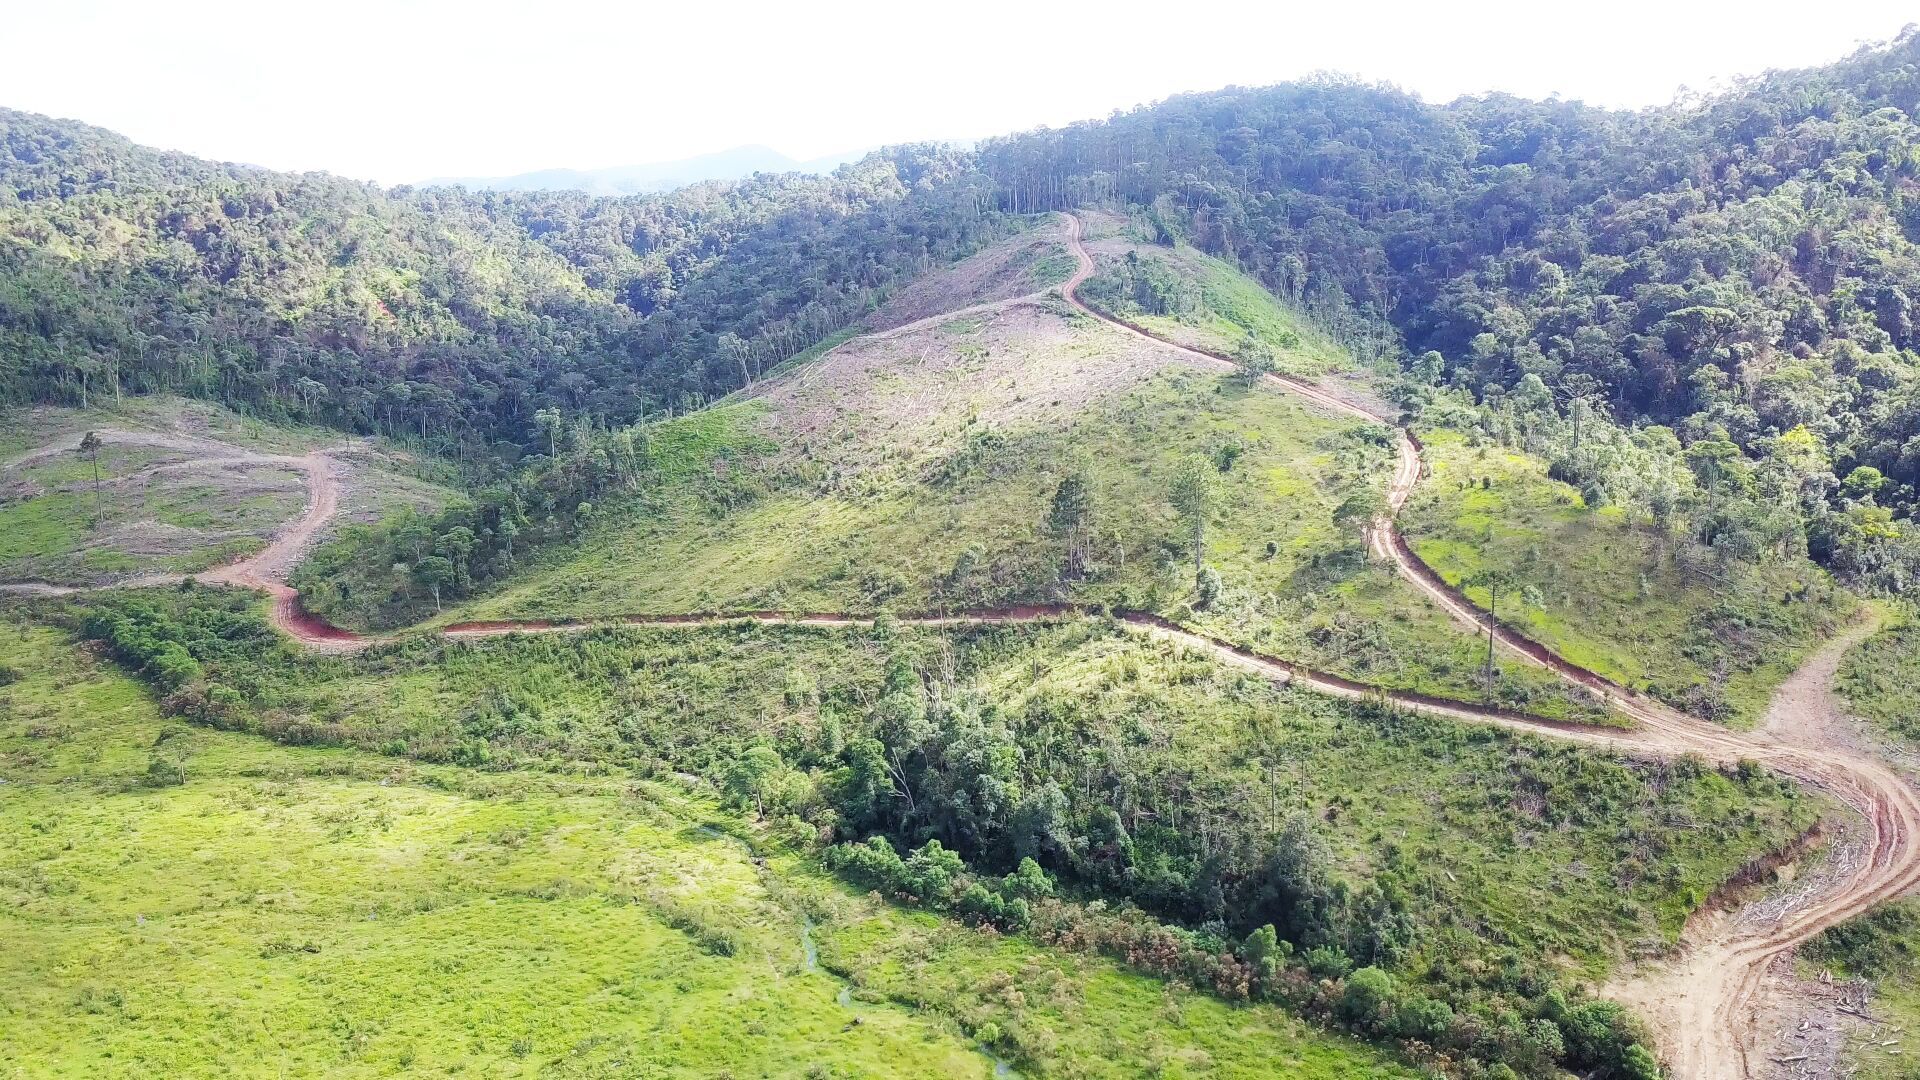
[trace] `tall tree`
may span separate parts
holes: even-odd
[[[1178,463],[1170,488],[1171,500],[1188,535],[1193,555],[1196,575],[1204,568],[1205,536],[1212,505],[1215,468],[1207,459],[1198,455],[1187,455]]]
[[[95,508],[92,525],[97,528],[103,520],[104,510],[99,461],[99,455],[104,443],[96,431],[88,430],[78,445],[78,452],[88,456],[91,462]]]
[[[1510,593],[1520,587],[1520,579],[1506,568],[1488,567],[1471,574],[1462,581],[1463,588],[1478,588],[1486,590],[1489,596],[1487,644],[1484,675],[1486,700],[1491,703],[1494,695],[1494,654],[1495,632],[1492,626],[1498,622],[1498,603],[1502,593]]]
[[[1066,552],[1065,576],[1076,579],[1085,572],[1094,526],[1094,512],[1089,471],[1077,462],[1061,480],[1052,499],[1048,520],[1049,531],[1064,541]]]

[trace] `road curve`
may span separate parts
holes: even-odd
[[[1383,513],[1367,527],[1367,546],[1464,627],[1490,635],[1502,648],[1604,698],[1635,725],[1631,731],[1560,723],[1470,703],[1372,687],[1201,635],[1148,612],[1108,613],[1137,632],[1172,642],[1258,676],[1342,698],[1385,701],[1410,711],[1511,729],[1639,755],[1669,757],[1691,754],[1720,765],[1751,759],[1822,790],[1859,814],[1865,824],[1865,857],[1833,876],[1832,883],[1766,920],[1725,919],[1720,930],[1689,945],[1682,959],[1618,990],[1619,997],[1648,1011],[1662,1035],[1667,1066],[1679,1079],[1742,1080],[1753,1075],[1758,1050],[1755,1011],[1774,961],[1815,935],[1920,884],[1920,795],[1893,769],[1871,756],[1817,743],[1809,726],[1782,725],[1773,734],[1741,734],[1688,716],[1579,666],[1491,618],[1419,559],[1394,523],[1422,473],[1418,443],[1411,434],[1387,418],[1305,381],[1269,373],[1265,380],[1335,414],[1388,425],[1394,431],[1396,462]],[[355,636],[305,612],[284,578],[337,509],[338,485],[327,456],[317,452],[295,460],[310,479],[309,505],[301,518],[257,555],[201,575],[200,579],[258,589],[272,595],[274,623],[309,649],[351,651],[386,639]],[[872,619],[842,614],[761,611],[630,617],[588,621],[503,621],[458,623],[439,629],[451,639],[473,639],[517,633],[579,632],[606,625],[672,627],[747,621],[783,625],[868,625]],[[1080,301],[1076,290],[1095,272],[1078,218],[1067,214],[1076,270],[1059,290],[1066,301],[1084,314],[1213,366],[1233,366],[1231,358],[1166,341]],[[928,627],[1027,623],[1088,614],[1070,606],[1036,605],[987,610],[901,616],[900,624]],[[998,308],[1038,298],[1019,297],[976,307]],[[955,317],[951,312],[911,327]]]
[[[1656,971],[1623,993],[1651,1014],[1664,1039],[1668,1066],[1676,1077],[1710,1080],[1742,1080],[1755,1074],[1757,1003],[1774,962],[1817,934],[1911,889],[1920,879],[1920,797],[1903,777],[1874,757],[1794,738],[1810,729],[1788,726],[1779,735],[1745,735],[1690,717],[1575,664],[1488,616],[1419,559],[1394,524],[1421,472],[1415,437],[1391,421],[1299,380],[1268,374],[1270,381],[1336,413],[1385,422],[1394,428],[1398,463],[1388,490],[1387,509],[1368,529],[1368,547],[1463,626],[1489,635],[1504,648],[1574,684],[1597,693],[1637,725],[1633,732],[1619,735],[1578,734],[1580,741],[1663,755],[1693,754],[1721,763],[1750,758],[1825,791],[1862,817],[1868,835],[1867,856],[1832,885],[1757,926],[1732,920],[1708,939],[1691,943],[1684,964]],[[1152,334],[1081,303],[1073,292],[1095,270],[1076,217],[1070,235],[1079,266],[1064,291],[1078,309],[1144,337]],[[1570,736],[1565,727],[1455,707],[1447,711],[1562,738]],[[1191,356],[1228,360],[1203,351],[1162,342]]]
[[[326,651],[346,651],[364,644],[363,639],[303,610],[296,591],[286,581],[292,569],[313,545],[322,530],[338,512],[339,485],[331,460],[324,451],[314,451],[302,457],[287,459],[298,466],[308,478],[309,499],[304,514],[255,555],[197,575],[204,582],[235,585],[267,593],[273,598],[273,622],[305,646]]]

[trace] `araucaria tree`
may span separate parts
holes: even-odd
[[[95,508],[93,523],[97,528],[103,518],[104,512],[99,463],[99,453],[104,443],[97,432],[89,430],[84,436],[77,447],[78,452],[89,457],[92,467]]]

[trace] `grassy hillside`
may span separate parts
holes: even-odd
[[[346,483],[340,522],[372,522],[404,508],[433,509],[452,499],[452,492],[423,478],[433,467],[388,445],[311,429],[277,427],[241,417],[218,407],[176,398],[128,398],[115,408],[10,410],[0,448],[0,580],[92,585],[150,573],[193,573],[258,549],[278,528],[304,511],[309,497],[305,477],[295,457],[316,449],[330,450]],[[100,437],[96,475],[94,455],[77,449],[87,431]]]
[[[1156,229],[1149,217],[1124,218],[1113,214],[1083,213],[1089,252],[1095,257],[1096,273],[1080,290],[1083,300],[1167,340],[1218,354],[1258,359],[1287,374],[1311,378],[1354,369],[1354,358],[1302,315],[1227,263],[1180,242]]]
[[[1913,691],[1920,682],[1920,622],[1905,614],[1890,619],[1888,624],[1850,651],[1843,660],[1835,686],[1844,695],[1853,713],[1908,742],[1920,741],[1920,699]]]
[[[675,787],[626,776],[459,770],[339,749],[294,749],[164,719],[139,685],[86,659],[53,630],[7,632],[0,655],[12,676],[0,741],[0,1056],[34,1076],[381,1075],[596,1076],[635,1069],[662,1076],[990,1076],[999,1053],[1048,1075],[1136,1076],[1169,1061],[1228,1073],[1325,1077],[1401,1075],[1403,1071],[1353,1043],[1318,1033],[1271,1007],[1235,1007],[1091,960],[881,905],[822,876],[775,841]],[[1050,993],[1008,994],[1013,982]]]
[[[1101,622],[946,630],[727,626],[506,637],[470,642],[420,638],[354,656],[290,655],[251,626],[244,596],[172,591],[107,600],[117,619],[88,621],[114,655],[149,666],[182,714],[303,744],[344,744],[432,761],[564,775],[627,774],[699,777],[789,834],[850,842],[878,833],[904,849],[950,851],[990,879],[1034,858],[1074,894],[1136,904],[1201,936],[1165,939],[1175,955],[1221,956],[1261,923],[1275,924],[1292,957],[1258,991],[1324,1017],[1312,982],[1373,965],[1464,1019],[1430,1037],[1467,1052],[1474,1028],[1558,1008],[1541,993],[1601,979],[1621,958],[1666,948],[1689,913],[1750,858],[1788,843],[1820,813],[1820,804],[1754,768],[1716,772],[1692,763],[1642,764],[1501,732],[1430,721],[1278,687]],[[1048,942],[1113,941],[1098,915],[1042,907],[1030,926]],[[1103,945],[1159,971],[1245,995],[1211,968],[1162,967],[1160,945]],[[202,664],[182,680],[154,641],[175,641]],[[926,897],[925,887],[875,882],[856,866],[846,872],[878,888]],[[1470,1051],[1514,1062],[1535,1060],[1516,1047]]]
[[[427,638],[353,657],[264,657],[215,661],[208,678],[240,688],[249,703],[223,720],[304,741],[336,741],[439,761],[566,770],[636,767],[702,773],[722,785],[746,750],[772,746],[795,771],[770,798],[769,811],[853,822],[832,810],[839,756],[864,737],[909,738],[886,727],[884,699],[902,670],[918,671],[934,740],[986,741],[985,761],[1004,743],[1012,758],[993,768],[1003,791],[971,812],[996,818],[971,826],[972,850],[944,817],[914,823],[992,865],[1016,848],[1021,796],[1058,785],[1070,812],[1059,828],[1082,833],[1105,804],[1128,813],[1140,861],[1165,859],[1158,886],[1128,885],[1142,902],[1195,920],[1243,917],[1205,897],[1211,875],[1199,847],[1258,847],[1293,814],[1306,813],[1325,837],[1336,866],[1362,890],[1388,882],[1423,897],[1421,964],[1488,938],[1537,958],[1562,957],[1596,977],[1631,946],[1671,941],[1686,913],[1751,855],[1778,846],[1810,821],[1816,807],[1770,781],[1738,781],[1696,768],[1625,763],[1502,733],[1373,712],[1304,692],[1285,691],[1092,619],[1052,627],[952,630],[781,628],[751,624],[667,630],[621,629],[458,642]],[[1093,883],[1106,872],[1073,841],[1056,852],[1055,869]],[[1652,821],[1692,821],[1694,829],[1653,828]],[[970,786],[957,774],[937,783]],[[1570,886],[1605,879],[1601,890]]]
[[[899,335],[854,339],[795,366],[728,404],[622,436],[642,457],[628,481],[542,553],[515,560],[502,586],[440,611],[411,568],[427,541],[352,544],[320,554],[297,579],[312,608],[347,626],[384,627],[421,619],[561,618],[735,610],[916,611],[1062,601],[1161,611],[1272,652],[1385,685],[1477,700],[1486,692],[1477,642],[1363,554],[1358,528],[1378,502],[1392,458],[1384,428],[1332,417],[1285,393],[1128,336],[1047,300],[962,316]],[[1204,461],[1214,491],[1206,528],[1206,561],[1223,580],[1215,595],[1198,597],[1187,528],[1171,501],[1174,477],[1190,461]],[[1533,668],[1499,663],[1494,698],[1550,716],[1597,720],[1601,710]],[[1069,478],[1085,487],[1088,516],[1075,534],[1053,520],[1053,501]],[[1006,244],[981,258],[1013,259]],[[573,451],[588,470],[597,450]],[[546,528],[533,508],[525,529]]]
[[[1432,474],[1421,483],[1400,522],[1415,551],[1451,583],[1459,584],[1492,567],[1512,571],[1518,584],[1500,599],[1500,618],[1576,662],[1702,715],[1736,724],[1750,723],[1763,711],[1772,688],[1853,611],[1856,601],[1833,585],[1825,571],[1800,558],[1770,556],[1752,564],[1721,557],[1684,537],[1664,536],[1631,521],[1621,507],[1587,508],[1576,488],[1550,478],[1543,461],[1452,432],[1425,432],[1425,458]],[[1468,588],[1483,607],[1492,599],[1484,588]]]
[[[938,415],[918,424],[907,414],[921,384],[876,376],[882,394],[866,408],[810,423],[807,401],[754,401],[703,421],[744,433],[770,432],[775,446],[761,466],[775,488],[766,497],[719,516],[700,501],[673,495],[599,522],[574,551],[556,552],[507,590],[461,612],[478,617],[786,608],[800,610],[922,610],[1073,598],[1147,607],[1185,596],[1193,575],[1167,491],[1184,455],[1232,452],[1236,459],[1219,477],[1221,526],[1211,546],[1215,558],[1236,566],[1267,561],[1266,543],[1283,573],[1337,539],[1332,512],[1345,496],[1377,488],[1385,454],[1361,435],[1278,394],[1232,386],[1213,373],[1175,368],[1140,378],[1080,413],[1029,397],[1040,414],[1027,422],[988,424]],[[1092,554],[1084,576],[1066,575],[1066,542],[1048,525],[1052,498],[1070,471],[1086,476],[1094,504]],[[843,404],[850,395],[822,392]]]

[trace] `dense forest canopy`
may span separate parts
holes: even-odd
[[[713,399],[857,320],[892,285],[976,247],[1036,211],[1115,203],[1145,212],[1160,230],[1240,265],[1370,358],[1400,362],[1410,405],[1439,394],[1499,413],[1577,415],[1669,431],[1708,488],[1730,482],[1800,507],[1809,550],[1882,589],[1907,589],[1920,571],[1910,520],[1920,485],[1920,256],[1920,36],[1914,32],[1821,69],[1766,74],[1719,95],[1633,113],[1494,95],[1435,105],[1389,87],[1335,79],[1189,95],[1100,121],[989,140],[971,153],[928,145],[881,151],[828,177],[767,176],[630,198],[378,188],[319,174],[283,174],[150,151],[84,125],[0,110],[0,390],[9,400],[83,401],[95,395],[167,389],[220,399],[242,408],[471,448],[495,442],[537,451],[543,410],[605,428]],[[1720,461],[1718,446],[1745,452],[1741,468]]]
[[[1744,450],[1754,470],[1738,472],[1743,486],[1775,480],[1768,498],[1803,507],[1812,552],[1886,589],[1911,588],[1920,558],[1894,519],[1911,517],[1920,480],[1920,366],[1915,359],[1920,227],[1920,37],[1913,32],[1824,69],[1766,74],[1710,99],[1631,114],[1496,95],[1432,107],[1396,90],[1335,80],[1187,96],[1100,122],[989,141],[979,155],[1010,210],[1113,200],[1149,207],[1160,226],[1237,263],[1359,345],[1376,341],[1382,323],[1398,338],[1389,349],[1418,380],[1467,392],[1482,406],[1550,391],[1548,411],[1670,427],[1712,485],[1724,469],[1707,461],[1717,444]]]
[[[453,446],[482,441],[537,442],[534,413],[553,407],[615,423],[660,410],[688,408],[729,390],[856,319],[888,286],[967,252],[1006,226],[964,155],[934,146],[893,148],[823,177],[785,175],[697,185],[665,195],[599,199],[572,192],[470,193],[461,189],[385,190],[323,174],[290,175],[145,150],[100,129],[0,109],[0,384],[7,399],[81,403],[105,394],[169,390],[222,400],[244,409],[367,430],[414,434]]]

